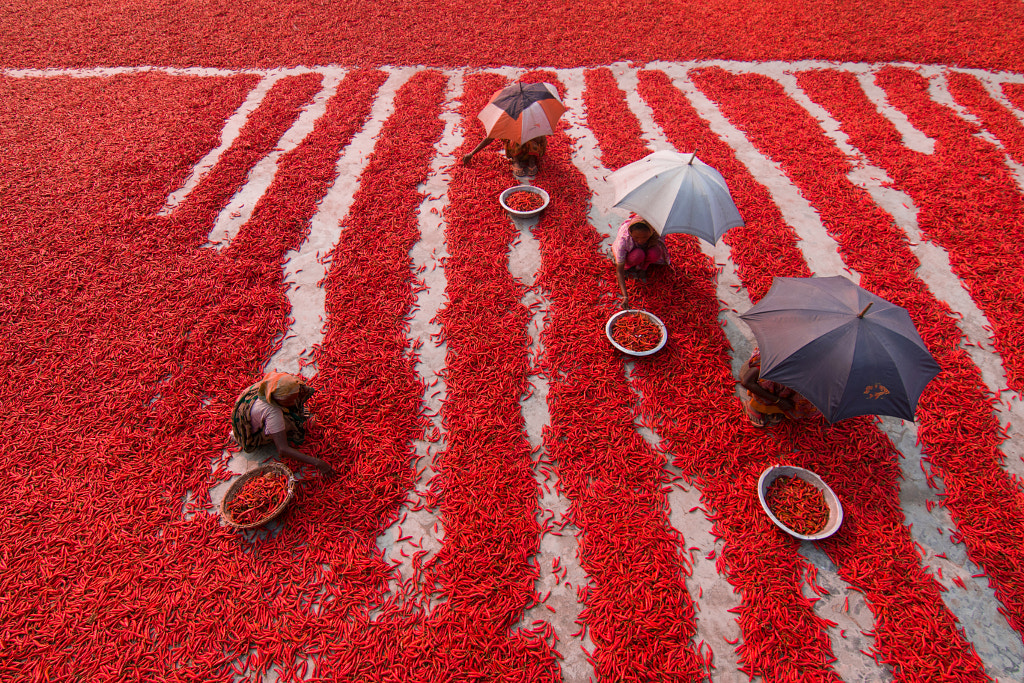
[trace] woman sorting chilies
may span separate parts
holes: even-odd
[[[795,420],[805,418],[818,410],[805,398],[793,390],[775,382],[760,378],[761,357],[759,349],[755,348],[750,358],[740,369],[739,382],[747,391],[747,396],[743,401],[745,413],[754,426],[763,427],[780,422],[786,418]]]
[[[612,254],[615,260],[617,281],[623,297],[622,308],[628,308],[629,300],[625,284],[626,277],[635,277],[646,283],[648,279],[648,271],[651,266],[670,264],[668,251],[661,238],[651,225],[639,216],[632,215],[619,226],[617,237],[612,245]]]
[[[512,172],[517,178],[533,178],[539,173],[539,162],[546,152],[547,144],[546,136],[540,136],[519,144],[511,140],[502,140],[506,157],[510,164]],[[495,138],[485,137],[474,150],[464,156],[462,160],[463,165],[470,166],[473,156],[489,145]]]
[[[269,372],[260,381],[244,390],[236,401],[232,414],[232,430],[235,440],[243,450],[249,452],[273,442],[279,456],[287,456],[316,467],[323,475],[332,476],[336,472],[324,461],[297,450],[292,444],[302,445],[306,435],[306,423],[310,416],[304,406],[314,392],[300,376],[278,372]]]

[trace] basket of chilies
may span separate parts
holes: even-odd
[[[221,505],[221,513],[227,524],[235,528],[243,530],[259,527],[278,517],[283,511],[294,495],[295,479],[289,468],[279,462],[271,462],[260,466],[244,474],[232,483],[225,495]]]

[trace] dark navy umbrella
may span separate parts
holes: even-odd
[[[817,407],[830,423],[860,415],[889,415],[913,421],[918,400],[928,382],[941,370],[917,332],[906,310],[867,291],[843,277],[805,278],[776,277],[768,294],[741,317],[753,329],[761,354],[760,376],[795,390]]]

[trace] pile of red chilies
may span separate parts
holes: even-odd
[[[950,71],[947,77],[947,82],[956,102],[967,109],[970,113],[978,117],[985,129],[992,131],[995,136],[1004,146],[1006,151],[1014,161],[1024,165],[1024,128],[1011,112],[991,97],[979,80],[972,75],[957,71]],[[1005,93],[1012,102],[1014,88],[1024,94],[1024,84],[1015,84],[1009,83],[1004,86]]]
[[[1008,98],[1012,105],[1018,109],[1024,108],[1024,84],[1018,83],[1004,83],[1002,87],[1003,94]]]
[[[275,180],[232,245],[222,253],[200,248],[216,216],[319,88],[319,75],[283,77],[248,120],[238,139],[173,215],[152,218],[189,168],[219,141],[221,125],[255,83],[251,75],[192,78],[151,73],[98,79],[16,79],[0,90],[5,149],[0,190],[4,317],[19,323],[0,348],[7,375],[0,397],[15,416],[0,456],[11,486],[0,505],[6,648],[0,655],[2,677],[184,680],[241,675],[254,681],[273,667],[284,681],[305,678],[311,660],[326,678],[436,678],[451,672],[509,680],[558,680],[557,654],[548,624],[515,629],[523,610],[537,601],[538,495],[518,404],[530,372],[523,287],[507,273],[507,249],[517,233],[492,197],[508,184],[508,167],[498,154],[482,155],[473,169],[453,168],[446,219],[448,304],[439,316],[448,350],[445,443],[429,492],[446,530],[442,551],[417,567],[420,584],[387,594],[391,571],[375,540],[395,520],[416,476],[411,440],[424,437],[420,382],[406,336],[417,283],[408,253],[419,236],[415,213],[437,139],[446,78],[438,72],[420,72],[399,90],[396,110],[377,139],[326,279],[329,317],[316,363],[314,411],[322,418],[307,447],[341,471],[336,481],[311,480],[299,490],[288,525],[254,543],[220,527],[204,498],[208,487],[229,475],[222,462],[210,476],[233,400],[261,371],[289,322],[280,269],[287,250],[297,248],[333,178],[334,161],[363,123],[385,73],[358,69],[346,75],[312,134],[282,159]],[[633,370],[642,419],[664,437],[663,449],[701,493],[726,547],[716,563],[744,598],[739,610],[743,671],[770,680],[834,680],[829,627],[799,590],[808,567],[792,542],[774,532],[750,494],[765,463],[783,460],[823,473],[840,495],[849,520],[823,547],[850,588],[862,591],[876,618],[874,655],[905,680],[986,677],[921,561],[900,513],[897,454],[872,419],[779,425],[772,440],[742,422],[714,287],[715,268],[691,238],[669,237],[674,266],[631,288],[631,298],[664,319],[673,337],[665,352]],[[573,511],[564,533],[576,533],[589,584],[578,589],[600,679],[700,678],[713,664],[695,635],[684,541],[667,521],[663,454],[650,450],[632,426],[636,404],[618,357],[600,337],[615,304],[614,272],[585,213],[590,190],[570,159],[571,142],[562,131],[551,137],[538,182],[560,197],[534,230],[543,250],[539,286],[551,303],[541,366],[551,385],[546,453]],[[1016,538],[1024,524],[1020,489],[1000,466],[1001,431],[953,316],[916,278],[917,262],[893,221],[847,180],[848,162],[771,80],[709,69],[693,80],[799,186],[868,288],[905,307],[943,368],[919,406],[922,444],[971,558],[987,570],[1012,626],[1024,624],[1020,550],[991,537]],[[878,81],[916,126],[938,140],[935,159],[909,151],[849,76],[823,70],[797,74],[802,88],[840,122],[851,141],[916,201],[924,233],[944,246],[990,318],[1015,387],[1021,382],[1016,303],[1001,293],[1009,280],[982,283],[982,266],[1021,271],[992,216],[1021,214],[1001,157],[965,123],[931,104],[920,75],[888,67]],[[748,223],[725,237],[745,286],[758,299],[776,275],[810,274],[771,199],[661,72],[644,72],[639,90],[676,149],[701,148],[701,159],[722,171]],[[586,73],[588,120],[612,169],[648,152],[609,71]],[[1016,129],[970,75],[951,77],[951,91],[1019,156]],[[503,80],[494,75],[470,75],[459,112],[467,130],[479,132],[474,116]],[[420,604],[425,593],[443,601],[430,612]]]
[[[506,197],[505,202],[508,207],[516,211],[525,212],[536,210],[543,205],[543,200],[537,193],[528,191],[517,191],[511,193]]]
[[[377,5],[311,5],[296,13],[288,4],[254,0],[236,5],[187,4],[167,13],[157,0],[135,0],[126,11],[105,13],[99,22],[92,5],[71,4],[56,17],[46,3],[18,0],[17,11],[0,17],[0,35],[5,36],[5,67],[46,69],[60,66],[199,65],[226,68],[276,67],[301,64],[426,65],[435,67],[543,64],[568,67],[629,61],[639,64],[660,60],[681,61],[706,58],[748,61],[815,59],[865,63],[914,62],[1024,71],[1024,41],[1017,30],[1024,21],[1024,12],[1014,0],[969,1],[960,14],[928,0],[905,0],[899,4],[821,3],[810,6],[796,0],[776,0],[771,4],[746,0],[717,4],[713,16],[701,11],[678,11],[664,19],[665,6],[656,0],[633,0],[627,7],[613,0],[590,2],[579,0],[534,6],[528,19],[514,6],[494,1],[447,0],[426,7],[411,3],[394,12]],[[521,37],[542,27],[557,27],[558,40],[529,41]],[[196,27],[194,39],[179,39],[180,26]]]
[[[263,473],[244,482],[239,489],[225,504],[225,508],[233,522],[243,525],[252,524],[265,519],[283,503],[287,492],[288,477],[273,473]]]
[[[765,494],[765,501],[771,513],[788,528],[802,535],[812,535],[821,532],[828,521],[829,511],[822,492],[812,484],[798,477],[780,476],[767,487]]]
[[[655,324],[645,314],[630,314],[619,317],[612,325],[612,337],[619,345],[636,352],[643,352],[653,350],[661,340],[661,332],[659,327]]]

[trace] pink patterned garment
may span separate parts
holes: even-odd
[[[670,263],[668,252],[660,236],[655,232],[645,248],[637,244],[632,238],[629,232],[629,226],[643,220],[633,214],[619,226],[617,237],[612,245],[612,254],[617,264],[621,263],[631,267],[635,267],[640,264],[639,258],[642,253],[644,257],[643,262],[647,265],[661,264],[666,265]],[[645,252],[649,252],[655,258],[650,260]],[[640,252],[636,256],[632,256],[632,252]],[[656,252],[655,247],[659,248]]]

